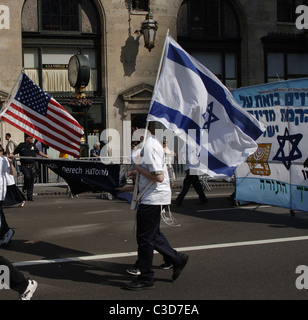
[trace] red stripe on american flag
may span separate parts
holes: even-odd
[[[79,147],[74,146],[74,145],[61,142],[60,141],[58,145],[56,142],[59,142],[53,137],[51,138],[46,134],[44,132],[40,127],[39,131],[35,126],[30,123],[24,122],[25,126],[22,126],[17,123],[15,123],[8,118],[7,119],[4,115],[3,119],[18,128],[30,135],[41,141],[47,145],[53,147],[55,147],[58,151],[60,147],[63,152],[68,153],[73,152],[73,156],[79,155]],[[43,136],[43,138],[34,132],[45,134],[45,136]],[[34,130],[35,132],[32,131],[26,128],[30,128]],[[18,120],[16,117],[14,119]]]
[[[76,138],[71,136],[67,133],[55,128],[51,123],[44,120],[45,117],[41,117],[33,115],[33,114],[26,111],[25,109],[18,106],[13,103],[11,103],[10,107],[23,114],[30,120],[28,121],[22,118],[18,118],[20,119],[18,120],[24,123],[30,124],[33,129],[39,128],[44,130],[44,131],[40,131],[50,137],[54,137],[55,140],[59,142],[61,141],[65,141],[67,140],[62,140],[57,137],[51,133],[46,132],[44,129],[44,127],[51,129],[52,131],[57,133],[65,138],[69,141],[79,144],[80,143],[80,139],[82,135],[81,133],[71,130],[67,130],[69,131],[76,136]],[[42,126],[35,126],[31,121],[31,119],[38,122]],[[58,123],[61,127],[66,129],[64,124],[60,123]],[[16,114],[12,113],[10,115],[16,118]],[[7,114],[11,111],[8,109]]]
[[[76,126],[79,130],[76,131],[78,132],[82,131],[82,127],[80,125],[58,102],[52,98],[51,98],[49,102],[49,105],[51,105],[55,107],[48,108],[51,112],[57,114],[61,119],[66,121],[62,123],[66,123],[65,122]],[[68,131],[72,131],[72,129],[73,128],[69,127]],[[58,120],[54,118],[54,119],[58,121]]]
[[[56,149],[60,147],[67,153],[68,149],[76,150],[79,154],[79,148],[80,140],[81,139],[72,141],[73,140],[65,141],[67,140],[62,140],[43,129],[44,126],[50,128],[50,125],[45,125],[41,123],[39,124],[43,126],[37,126],[32,123],[31,120],[29,121],[18,116],[14,113],[12,112],[8,109],[6,113],[7,115],[12,117],[24,124],[26,126],[21,126],[17,124],[14,126],[16,126],[22,129],[22,131],[27,130],[27,127],[28,127],[46,136],[42,138],[36,135],[35,138],[39,139],[40,140],[44,140],[42,142],[50,146],[56,146]],[[25,110],[19,110],[17,111],[27,116],[27,114],[23,111]],[[6,119],[4,120],[11,121],[5,117],[5,114],[2,118]],[[53,142],[57,142],[62,145],[62,147],[58,145]],[[11,104],[11,107],[15,109],[15,105]],[[28,134],[32,135],[31,131],[28,130]],[[34,117],[31,118],[35,121]],[[63,148],[66,147],[66,149]]]
[[[8,123],[17,128],[21,130],[27,134],[32,136],[37,139],[41,141],[45,144],[59,151],[73,156],[74,157],[78,157],[80,156],[79,149],[75,151],[72,151],[72,149],[67,149],[55,144],[51,141],[47,141],[38,136],[32,132],[18,125],[14,122],[9,119],[6,118],[5,115],[1,118],[3,119]]]
[[[80,131],[75,130],[72,126],[75,126],[77,125],[74,123],[71,124],[71,126],[67,125],[67,122],[63,122],[56,118],[48,111],[46,117],[46,119],[51,120],[49,121],[53,123],[54,124],[60,125],[59,126],[75,136],[77,136],[78,140],[79,142],[79,140],[82,135]],[[53,127],[49,127],[51,128],[55,131],[64,135],[71,140],[72,138],[58,129],[54,129]],[[77,128],[81,130],[81,127],[79,127]],[[46,123],[48,123],[47,121]]]

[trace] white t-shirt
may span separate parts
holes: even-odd
[[[171,191],[167,167],[165,161],[165,156],[164,151],[162,145],[158,142],[154,136],[150,136],[146,141],[143,150],[141,151],[142,163],[139,165],[143,168],[149,171],[153,174],[164,174],[164,182],[154,182],[151,186],[143,195],[139,203],[150,205],[169,205],[171,201]],[[145,187],[146,187],[150,180],[140,174],[139,187],[139,193],[141,193]]]

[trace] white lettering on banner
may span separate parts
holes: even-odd
[[[94,175],[107,176],[109,175],[109,171],[107,169],[101,170],[94,168],[86,168],[85,170],[85,174],[88,175]]]
[[[5,29],[10,29],[10,14],[9,7],[4,5],[0,5],[0,30]]]
[[[62,166],[62,171],[68,174],[78,175],[87,174],[85,175],[107,176],[109,175],[109,171],[106,169],[89,168],[85,168],[85,172],[83,172],[83,168],[79,167],[78,168],[66,167]]]
[[[81,167],[75,168],[66,167],[62,167],[62,171],[66,172],[64,173],[75,174],[82,174],[83,172],[82,168]]]
[[[296,20],[296,28],[300,30],[304,29],[308,29],[308,7],[304,5],[299,5],[296,9],[296,14],[300,14]]]

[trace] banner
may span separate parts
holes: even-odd
[[[303,211],[308,211],[308,169],[307,165],[308,153],[308,78],[266,84],[233,90],[233,94],[235,98],[244,108],[258,119],[267,125],[267,131],[257,140],[258,150],[248,158],[246,162],[238,167],[236,171],[236,201],[250,201]]]
[[[71,192],[75,195],[83,192],[96,191],[102,191],[110,193],[114,195],[116,194],[115,188],[119,186],[119,177],[120,165],[105,165],[99,161],[91,161],[73,160],[41,159],[38,158],[37,161],[46,165],[46,166],[65,180],[70,188]]]

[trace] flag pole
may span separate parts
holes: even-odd
[[[169,29],[167,29],[165,40],[161,56],[159,65],[157,75],[155,84],[154,89],[154,91],[156,87],[159,79],[162,67],[163,62],[166,49],[168,36],[169,36]]]
[[[6,105],[11,97],[12,93],[16,86],[16,85],[20,79],[24,71],[24,69],[23,67],[18,77],[9,93],[3,105],[2,111],[1,109],[0,112],[0,118],[2,114],[6,110],[9,104],[6,107]]]
[[[167,30],[164,43],[162,52],[158,69],[155,83],[154,90],[155,91],[160,75],[164,58],[166,48],[167,44],[167,40],[169,35],[169,29],[167,29]],[[131,204],[131,210],[135,210],[136,208],[136,202],[138,191],[138,187],[140,176],[140,175],[137,171],[135,183],[133,196]],[[146,121],[145,136],[143,141],[142,148],[143,148],[145,142],[147,137],[147,133],[149,126],[149,121]]]
[[[159,80],[160,75],[164,58],[167,42],[167,41],[169,34],[169,29],[167,29],[167,30],[163,47],[162,52],[158,69],[155,83],[154,88],[154,92]],[[146,124],[146,133],[147,133],[149,125],[149,121],[147,121]],[[145,138],[144,141],[146,140]]]

